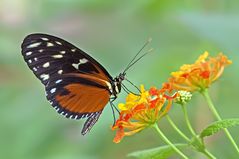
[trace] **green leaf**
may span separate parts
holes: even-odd
[[[139,151],[138,151],[128,154],[128,157],[134,157],[140,159],[166,159],[175,152],[171,146],[167,145],[166,146],[162,146],[155,148]],[[186,144],[176,144],[174,145],[178,148],[183,148],[189,146]]]
[[[201,138],[212,135],[225,128],[231,127],[234,126],[239,125],[239,118],[235,118],[237,119],[223,119],[225,120],[215,122],[203,130],[200,134],[200,136]]]

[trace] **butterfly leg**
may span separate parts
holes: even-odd
[[[124,79],[137,89],[139,93],[141,93],[140,89],[132,82],[126,78]],[[140,96],[137,94],[136,94],[136,95]]]
[[[114,118],[113,127],[115,125],[116,117],[115,118],[115,113],[114,108],[118,113],[119,114],[120,114],[119,110],[117,108],[113,103],[113,101],[118,97],[113,96],[115,97],[110,98],[110,103],[113,114],[113,120]]]
[[[140,96],[140,95],[131,91],[122,83],[122,87],[124,91],[128,94],[130,93],[136,95],[136,96]]]

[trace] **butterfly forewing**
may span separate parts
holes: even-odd
[[[78,48],[66,41],[57,37],[45,34],[31,34],[25,38],[22,44],[22,54],[26,63],[36,76],[45,86],[47,97],[53,107],[61,114],[68,118],[79,119],[84,117],[88,117],[81,134],[84,134],[88,132],[98,119],[103,109],[109,100],[112,78],[102,65],[101,65],[95,60],[87,54]]]
[[[112,80],[112,78],[103,66],[102,66],[95,60],[83,51],[66,41],[62,39],[58,38],[54,36],[43,34],[32,34],[27,36],[24,40],[22,44],[22,53],[26,62],[31,70],[32,70],[37,77],[41,80],[43,84],[47,84],[50,77],[55,74],[59,74],[60,75],[65,73],[74,72],[89,73],[102,78],[106,80]]]

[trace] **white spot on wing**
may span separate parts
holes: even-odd
[[[29,63],[32,63],[32,60],[28,60]]]
[[[41,49],[40,48],[39,52],[43,52],[45,50]]]
[[[62,58],[64,56],[62,55],[54,55],[51,57],[56,58]]]
[[[30,52],[26,52],[27,57],[28,56],[32,54],[31,50]]]
[[[43,39],[41,40],[48,41],[49,39],[44,37],[40,39]]]
[[[34,60],[37,61],[39,60],[35,57]]]
[[[47,47],[50,47],[55,45],[53,43],[47,42]]]
[[[36,71],[37,71],[37,68],[33,67],[33,70]]]
[[[57,43],[55,44],[62,45],[62,43],[58,41],[54,41]]]
[[[88,62],[89,61],[85,58],[83,58],[79,60],[80,64],[83,64]]]
[[[58,74],[62,74],[63,72],[63,70],[59,70],[58,73]]]
[[[55,82],[57,84],[63,81],[60,79]]]
[[[50,63],[49,62],[45,62],[47,63],[43,64],[43,67],[46,68],[50,66]]]
[[[39,76],[44,80],[45,80],[49,79],[49,75],[47,74],[43,74]]]
[[[56,89],[57,88],[52,88],[50,91],[50,93],[55,93]]]
[[[61,54],[65,54],[67,52],[65,51],[60,51]]]
[[[75,52],[77,50],[75,49],[71,49],[72,52]]]
[[[83,58],[79,60],[79,63],[74,64],[76,63],[74,63],[71,65],[77,69],[79,68],[79,65],[87,63],[89,61],[85,58]]]
[[[79,63],[78,64],[74,64],[73,62],[72,66],[77,69],[78,69]]]
[[[27,48],[33,48],[38,46],[42,43],[40,42],[35,42],[37,43],[33,43],[27,46]]]

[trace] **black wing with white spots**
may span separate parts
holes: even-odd
[[[105,68],[90,56],[83,51],[66,41],[60,38],[51,35],[43,34],[29,34],[24,40],[21,47],[22,49],[22,54],[26,63],[36,76],[45,86],[47,97],[52,106],[56,109],[58,113],[72,119],[78,119],[88,117],[88,118],[83,127],[82,134],[86,134],[97,121],[104,107],[108,102],[110,94],[109,86],[113,80],[109,73],[105,69]],[[90,97],[96,99],[87,99]],[[97,96],[101,94],[103,96]]]
[[[77,72],[84,73],[98,73],[97,67],[98,68],[103,71],[104,74],[111,80],[113,79],[107,71],[106,71],[104,67],[91,57],[83,51],[66,41],[60,38],[51,35],[43,34],[29,34],[24,40],[22,44],[22,54],[26,63],[27,63],[29,67],[34,73],[41,81],[45,86],[51,77],[58,76],[62,74],[69,73]],[[78,66],[81,65],[81,67]]]

